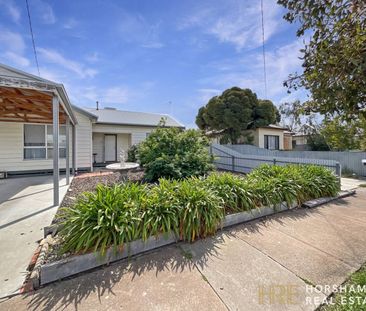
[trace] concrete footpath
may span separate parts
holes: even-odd
[[[361,264],[366,261],[366,189],[359,188],[356,195],[312,209],[299,209],[286,212],[261,220],[233,227],[218,234],[214,237],[198,241],[192,244],[179,244],[161,249],[127,261],[123,261],[71,279],[52,284],[32,293],[11,298],[0,303],[0,310],[177,310],[313,310],[319,305],[329,292],[327,286],[337,286],[343,283],[350,274],[360,268]]]

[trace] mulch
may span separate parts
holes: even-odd
[[[99,171],[100,172],[83,173],[74,177],[68,190],[57,212],[52,224],[56,224],[61,221],[60,217],[62,217],[62,208],[65,208],[73,206],[80,195],[85,192],[94,192],[99,184],[110,185],[110,186],[116,184],[123,182],[121,174],[117,172],[113,172]],[[141,169],[138,170],[130,171],[127,176],[129,181],[138,182],[144,182],[144,171]]]

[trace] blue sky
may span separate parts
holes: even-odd
[[[111,106],[124,110],[170,113],[188,127],[193,127],[198,108],[207,103],[208,99],[229,87],[236,86],[253,89],[260,98],[265,98],[264,89],[261,32],[260,1],[205,0],[195,1],[161,0],[87,1],[29,0],[41,76],[64,84],[73,103],[83,107],[94,107],[97,99],[102,107]],[[264,0],[264,11],[266,42],[268,98],[276,104],[296,98],[302,94],[288,94],[282,84],[290,72],[300,70],[299,50],[304,43],[295,36],[296,26],[282,20],[283,10],[274,0]],[[0,0],[0,62],[37,75],[28,23],[25,1]]]

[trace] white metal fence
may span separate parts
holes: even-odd
[[[223,146],[236,151],[243,155],[258,156],[282,157],[287,158],[294,158],[311,159],[316,165],[318,160],[319,161],[330,160],[339,162],[341,166],[343,171],[349,171],[358,175],[359,176],[366,176],[366,166],[362,164],[362,159],[366,159],[366,152],[358,151],[343,151],[339,152],[335,151],[289,151],[269,150],[250,145],[223,145]]]
[[[341,176],[341,165],[336,161],[332,160],[310,159],[301,157],[295,158],[272,156],[249,154],[243,154],[233,149],[226,146],[215,144],[210,145],[210,153],[215,156],[214,162],[217,168],[236,172],[249,173],[253,169],[263,164],[283,165],[292,164],[313,164],[326,167],[333,171],[337,176]]]

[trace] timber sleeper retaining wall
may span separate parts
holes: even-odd
[[[145,241],[141,239],[133,241],[125,245],[122,251],[115,251],[112,247],[107,250],[105,256],[101,257],[98,253],[90,253],[72,256],[58,261],[41,265],[39,269],[40,285],[43,285],[72,276],[98,267],[107,264],[165,246],[179,242],[179,237],[172,232],[150,237]],[[224,219],[219,227],[224,228],[268,216],[297,207],[297,203],[293,203],[290,207],[285,202],[274,207],[265,207],[254,209],[248,212],[243,212],[227,215]],[[340,193],[340,197],[354,194],[354,192]]]

